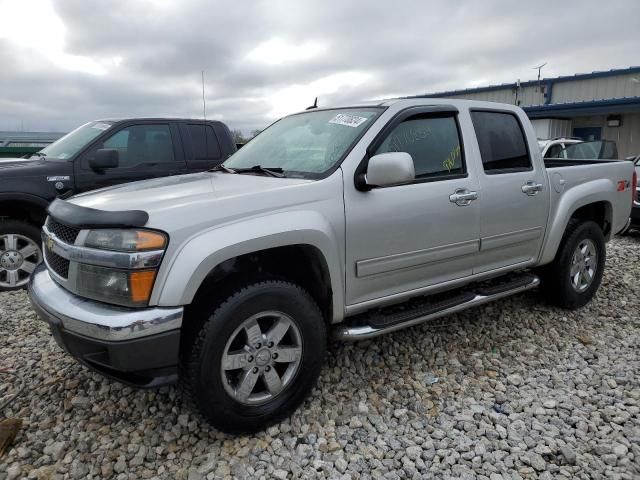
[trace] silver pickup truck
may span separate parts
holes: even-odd
[[[133,183],[53,202],[43,232],[45,262],[32,276],[29,293],[34,308],[49,325],[58,343],[81,363],[105,375],[134,385],[149,386],[179,380],[204,416],[219,429],[230,432],[255,431],[290,414],[310,392],[321,372],[329,333],[342,340],[367,339],[540,286],[550,301],[565,308],[579,308],[592,298],[600,284],[605,263],[605,242],[626,225],[635,191],[633,166],[630,162],[562,160],[543,162],[532,126],[521,109],[510,105],[456,100],[404,99],[349,107],[306,111],[277,121],[213,171]]]

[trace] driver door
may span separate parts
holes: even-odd
[[[98,142],[94,145],[76,161],[76,186],[78,192],[86,191],[123,183],[178,174],[186,172],[186,166],[183,155],[176,147],[177,132],[174,125],[166,122],[148,122],[127,125],[117,130],[110,136]],[[89,162],[94,157],[97,149],[116,149],[119,153],[119,162],[118,167],[109,169],[99,170],[92,169]]]
[[[369,148],[370,155],[395,151],[408,152],[413,159],[416,175],[415,181],[409,184],[373,188],[368,191],[358,191],[352,184],[344,186],[348,196],[345,200],[347,253],[347,305],[354,305],[389,298],[426,287],[470,276],[479,250],[479,201],[453,201],[455,192],[479,193],[476,178],[468,174],[464,146],[459,125],[457,111],[431,113],[429,107],[413,108],[398,115]]]

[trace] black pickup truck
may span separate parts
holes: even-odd
[[[33,269],[42,260],[40,229],[46,217],[46,207],[57,197],[66,198],[75,194],[108,186],[145,179],[190,173],[210,169],[221,163],[237,150],[230,129],[221,122],[189,119],[131,118],[127,119],[92,121],[78,128],[27,159],[0,159],[0,291],[13,290],[25,286]]]

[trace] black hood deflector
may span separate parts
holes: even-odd
[[[57,198],[47,209],[50,216],[58,222],[71,227],[84,228],[120,228],[143,227],[148,222],[149,216],[147,212],[140,210],[116,211],[109,211],[101,210],[80,206]]]

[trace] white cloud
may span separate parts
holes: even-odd
[[[334,94],[338,91],[343,89],[347,90],[354,89],[367,81],[371,76],[369,73],[356,71],[333,74],[306,84],[295,84],[280,90],[273,94],[267,96],[267,98],[272,108],[269,114],[273,119],[302,110],[311,105],[316,97],[320,97],[322,102],[322,97]]]
[[[51,1],[47,0],[0,0],[0,40],[5,39],[21,48],[43,56],[60,68],[96,75],[103,75],[107,73],[106,64],[118,65],[122,59],[107,59],[103,64],[89,57],[69,54],[64,51],[65,26],[53,8]]]
[[[247,59],[260,63],[271,65],[280,65],[286,63],[291,63],[304,61],[308,61],[317,57],[327,50],[325,46],[317,42],[305,42],[298,45],[294,44],[288,43],[279,38],[273,38],[261,43],[247,54]]]

